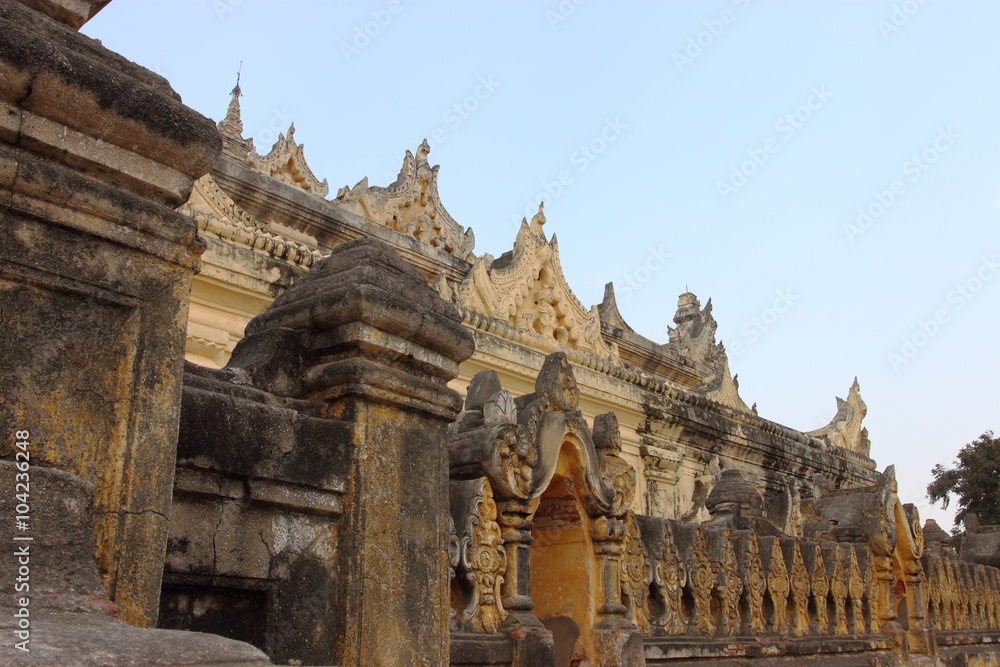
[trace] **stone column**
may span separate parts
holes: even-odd
[[[252,346],[270,336],[287,337],[287,354],[301,359],[299,396],[324,402],[324,416],[351,424],[352,434],[345,457],[347,482],[342,523],[338,531],[338,598],[332,606],[336,630],[330,638],[337,665],[446,665],[449,661],[449,500],[447,428],[461,410],[461,397],[446,385],[458,372],[458,363],[470,357],[475,346],[456,308],[442,299],[390,246],[373,239],[360,239],[342,245],[274,301],[270,309],[247,325],[247,337],[233,353],[254,374]]]
[[[54,0],[48,2],[0,0],[0,314],[4,333],[0,338],[0,422],[5,430],[0,439],[0,457],[13,459],[15,430],[27,431],[32,465],[54,466],[95,484],[94,522],[98,568],[109,596],[121,609],[121,618],[135,625],[153,625],[156,620],[174,467],[186,321],[191,278],[200,252],[194,221],[171,210],[187,199],[193,180],[207,172],[222,148],[214,123],[183,105],[165,79],[132,63],[75,31],[107,2]]]

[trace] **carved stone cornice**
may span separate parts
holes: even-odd
[[[189,200],[177,210],[195,220],[200,231],[210,233],[222,239],[259,251],[301,267],[308,268],[329,254],[269,231],[265,224],[236,204],[217,184],[209,173],[196,181]]]

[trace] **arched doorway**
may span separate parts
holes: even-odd
[[[561,446],[555,472],[545,491],[536,499],[537,506],[532,518],[534,542],[530,550],[531,598],[535,605],[534,613],[553,633],[556,651],[556,667],[564,667],[575,664],[578,659],[595,656],[591,632],[600,600],[599,577],[591,534],[591,520],[580,500],[584,480],[582,472],[585,468],[580,444],[567,439]]]

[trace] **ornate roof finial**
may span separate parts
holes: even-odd
[[[543,209],[544,209],[544,201],[539,203],[538,211],[531,220],[529,228],[532,233],[539,234],[544,234],[543,229],[543,225],[545,224],[546,220]]]
[[[231,92],[231,99],[224,119],[217,125],[223,140],[223,154],[242,162],[253,148],[252,140],[244,139],[242,135],[243,129],[239,99],[242,94],[240,84],[242,60],[237,75],[236,85]]]

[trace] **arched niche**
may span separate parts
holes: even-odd
[[[554,472],[545,489],[533,502],[534,507],[532,536],[534,540],[530,550],[531,594],[535,614],[553,633],[556,649],[556,667],[568,666],[572,657],[595,656],[592,630],[601,601],[600,574],[593,543],[591,528],[592,521],[580,496],[586,492],[586,451],[583,442],[571,434],[566,434],[560,447]]]

